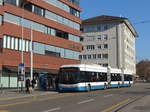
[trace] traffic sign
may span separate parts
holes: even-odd
[[[18,66],[18,75],[25,75],[25,65],[22,63],[21,62]]]

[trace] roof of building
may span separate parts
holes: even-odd
[[[138,37],[138,35],[136,31],[131,23],[128,19],[129,18],[121,17],[114,16],[100,15],[102,16],[98,16],[83,20],[82,23],[83,26],[90,25],[98,24],[102,24],[117,23],[125,23],[127,26],[131,31],[135,37]]]
[[[93,23],[98,22],[106,22],[119,21],[126,19],[128,19],[123,17],[110,16],[104,15],[100,15],[102,16],[98,16],[87,19],[83,20],[83,24],[90,23],[92,23],[95,22]]]

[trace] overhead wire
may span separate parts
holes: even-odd
[[[132,24],[145,24],[150,22],[150,20],[145,20],[147,21],[142,21],[134,23]]]

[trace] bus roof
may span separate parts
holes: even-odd
[[[64,65],[60,67],[63,68],[76,67],[78,68],[82,71],[90,71],[99,72],[97,71],[107,72],[107,68],[105,67],[99,66],[101,65],[91,64],[75,64],[71,65]]]
[[[81,69],[79,70],[81,71],[85,71],[98,72],[107,72],[108,68],[109,67],[102,67],[101,65],[93,64],[72,64],[68,65],[64,65],[59,68],[68,68],[73,67]],[[122,71],[121,69],[111,68],[110,69],[110,73],[120,73],[121,75]],[[128,74],[132,75],[132,73],[128,71],[124,70],[124,74]]]

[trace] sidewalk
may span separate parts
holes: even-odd
[[[53,91],[46,91],[37,89],[35,90],[31,93],[26,93],[25,91],[21,91],[17,89],[5,89],[1,91],[0,92],[0,101],[9,100],[23,98],[37,96],[41,96],[53,94],[57,94],[59,92]]]
[[[150,103],[150,95],[147,95],[145,96],[140,99],[139,99],[136,101],[128,105],[124,108],[118,111],[119,112],[150,112],[150,105],[149,107]]]

